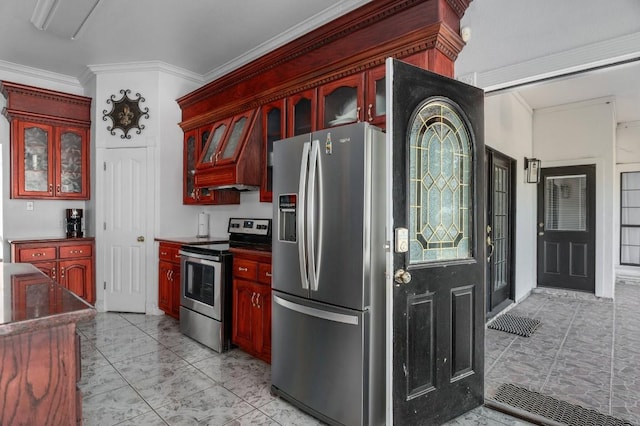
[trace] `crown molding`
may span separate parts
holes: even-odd
[[[78,89],[81,93],[84,89],[79,80],[76,78],[65,75],[27,66],[0,60],[0,73],[3,72],[14,73],[23,77],[30,78],[35,78],[48,81],[57,84],[63,84],[68,86],[72,86]]]
[[[204,81],[201,75],[161,61],[138,61],[134,62],[87,65],[88,73],[83,73],[83,76],[90,74],[96,75],[116,73],[153,72],[161,72],[173,75],[193,82],[201,85]]]
[[[241,67],[288,43],[293,41],[311,31],[322,26],[347,13],[373,0],[345,0],[297,24],[286,31],[266,41],[238,57],[212,70],[204,75],[205,82],[211,82]]]
[[[611,65],[627,61],[640,59],[640,32],[583,46],[562,52],[483,72],[475,73],[476,85],[488,92],[501,90],[568,74]]]

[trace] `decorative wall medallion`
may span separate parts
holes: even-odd
[[[111,111],[103,110],[103,120],[107,122],[107,118],[111,119],[113,124],[106,129],[113,135],[115,135],[115,129],[121,129],[123,132],[122,139],[132,139],[128,132],[133,128],[137,128],[136,133],[140,135],[145,126],[139,123],[142,117],[149,119],[148,107],[141,108],[139,104],[146,100],[138,93],[136,93],[136,99],[131,99],[128,95],[132,90],[119,90],[123,97],[118,100],[114,99],[116,95],[112,95],[106,102],[113,105]]]

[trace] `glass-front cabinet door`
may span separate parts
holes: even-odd
[[[227,119],[223,121],[215,123],[211,131],[204,150],[199,159],[198,168],[202,166],[206,167],[211,166],[216,162],[219,155],[219,151],[220,145],[227,131],[229,125],[230,119]]]
[[[367,72],[367,89],[365,99],[366,108],[365,119],[372,124],[384,128],[386,123],[386,98],[385,87],[386,81],[385,66],[379,66]]]
[[[57,126],[18,120],[14,124],[18,137],[16,143],[17,152],[12,154],[13,168],[17,173],[12,180],[11,198],[58,199],[89,199],[89,156],[88,129],[79,127]]]
[[[183,156],[184,162],[183,195],[183,204],[206,204],[212,200],[213,191],[206,188],[196,188],[195,183],[195,173],[198,159],[203,151],[211,134],[212,125],[210,124],[191,130],[185,133],[184,140],[184,151]]]
[[[319,88],[319,128],[325,128],[362,121],[362,106],[364,103],[364,73],[360,73],[324,85]]]
[[[286,121],[285,98],[263,106],[262,124],[263,128],[263,155],[261,161],[262,175],[260,197],[260,202],[272,202],[272,184],[273,162],[273,143],[278,140],[285,138]]]
[[[245,139],[251,123],[255,117],[256,110],[251,110],[235,116],[234,116],[230,126],[228,135],[225,139],[224,144],[220,149],[220,154],[217,161],[221,163],[231,161],[236,161],[240,150],[242,146],[241,142]]]
[[[60,127],[56,129],[56,140],[57,146],[55,152],[57,156],[55,163],[56,167],[55,184],[55,196],[66,198],[88,198],[88,189],[86,183],[85,177],[88,170],[88,147],[85,142],[87,138],[87,129],[68,127]]]
[[[294,136],[309,133],[316,130],[316,109],[317,99],[316,88],[290,96],[287,100],[287,131],[289,136]]]
[[[52,142],[54,137],[53,126],[36,123],[26,122],[18,122],[18,152],[16,168],[18,172],[18,179],[13,182],[13,195],[21,196],[54,197],[54,175]]]

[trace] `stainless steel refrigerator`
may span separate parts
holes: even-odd
[[[274,145],[273,199],[274,221],[272,264],[272,391],[329,424],[352,425],[376,425],[385,423],[385,249],[384,245],[385,195],[385,137],[382,131],[365,123],[357,123],[278,141]]]

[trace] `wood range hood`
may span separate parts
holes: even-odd
[[[216,122],[212,126],[210,134],[196,167],[195,174],[195,187],[216,190],[237,190],[242,191],[259,190],[261,181],[260,168],[261,145],[262,131],[259,118],[260,114],[260,108],[256,108]]]

